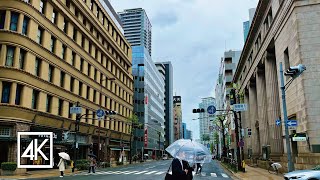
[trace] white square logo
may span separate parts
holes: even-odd
[[[53,168],[53,132],[17,132],[17,167],[20,168]],[[38,157],[41,156],[41,159],[46,161],[49,162],[49,165],[43,165],[21,164],[21,159],[25,158],[26,159],[31,160],[28,162],[34,162],[39,160]],[[21,156],[21,136],[29,136],[34,137],[36,138],[31,138],[32,140],[31,141],[24,150]],[[42,151],[45,150],[45,147],[49,147],[49,157]]]

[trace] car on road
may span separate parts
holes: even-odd
[[[305,170],[299,170],[287,173],[284,175],[284,179],[287,180],[291,180],[295,179],[302,180],[320,180],[320,168],[319,170],[316,166],[316,168]]]
[[[167,154],[163,154],[162,160],[163,159],[164,160],[168,160],[168,155]]]

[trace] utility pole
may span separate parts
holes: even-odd
[[[159,155],[157,156],[160,156],[160,140],[161,132],[158,132],[159,140],[158,144],[159,146]]]
[[[237,112],[232,110],[233,114],[234,114],[235,128],[236,143],[237,151],[236,153],[237,157],[238,169],[240,170],[242,169],[241,162],[240,152],[239,139],[239,126],[238,121]],[[236,99],[235,89],[231,89],[230,94],[230,105],[232,105],[237,103],[237,97]]]
[[[75,138],[74,145],[74,167],[76,166],[77,154],[77,133],[79,130],[79,125],[81,118],[81,114],[76,114],[75,129],[75,133],[74,137],[75,135],[74,140]],[[80,104],[78,100],[76,103],[76,107],[80,107]]]

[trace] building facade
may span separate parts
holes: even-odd
[[[243,26],[244,42],[245,42],[249,32],[250,28],[255,12],[255,8],[250,8],[249,11],[249,20],[244,22],[243,21]]]
[[[300,64],[306,65],[307,69],[302,75],[293,80],[292,84],[286,88],[287,110],[289,119],[294,119],[298,121],[298,127],[289,131],[290,136],[294,136],[296,132],[304,134],[308,137],[308,140],[299,142],[291,140],[290,142],[294,164],[296,169],[306,169],[319,164],[320,141],[319,130],[320,129],[318,117],[320,114],[318,107],[320,86],[317,82],[319,73],[316,69],[320,67],[319,56],[320,47],[316,45],[320,40],[320,33],[314,29],[318,29],[320,21],[320,1],[300,1],[292,0],[282,1],[274,0],[268,1],[264,0],[260,0],[258,4],[249,34],[243,49],[237,69],[233,81],[240,85],[240,88],[244,95],[244,103],[248,104],[248,110],[242,116],[243,126],[252,129],[252,135],[245,138],[245,155],[254,157],[271,158],[277,161],[281,161],[283,166],[287,168],[287,151],[285,146],[284,131],[284,123],[282,120],[280,126],[276,126],[275,119],[283,119],[280,85],[279,63],[283,63],[284,71],[290,67]],[[285,83],[291,80],[289,77],[285,77]]]
[[[181,134],[182,128],[182,113],[181,100],[181,96],[173,96],[173,110],[174,126],[174,140],[177,140],[182,138],[182,132]]]
[[[214,129],[210,129],[210,126],[213,127],[214,123],[213,121],[215,120],[215,115],[209,115],[207,112],[208,107],[211,106],[216,106],[216,103],[215,98],[211,97],[205,97],[207,98],[202,98],[202,102],[199,104],[199,108],[202,108],[206,111],[203,113],[199,113],[199,120],[200,124],[199,128],[200,130],[200,135],[209,135],[209,136],[212,141],[214,131],[212,130]],[[202,138],[201,136],[200,138]]]
[[[73,1],[69,0],[55,1],[34,0],[30,1],[4,0],[0,2],[0,45],[1,49],[0,56],[0,142],[1,149],[0,162],[17,160],[17,152],[16,134],[20,131],[46,131],[53,132],[57,137],[54,141],[55,157],[59,151],[68,151],[73,156],[72,145],[74,141],[75,114],[70,114],[69,109],[78,101],[82,109],[82,114],[86,114],[80,123],[80,130],[77,136],[79,146],[77,158],[83,159],[87,157],[87,153],[91,151],[99,156],[100,161],[113,162],[118,161],[120,154],[120,150],[125,149],[125,160],[128,155],[130,136],[130,126],[127,122],[127,118],[133,114],[133,79],[131,71],[131,47],[99,1],[90,0],[84,1]],[[100,108],[107,110],[113,110],[118,112],[117,116],[109,117],[98,121],[95,112]],[[23,143],[21,149],[25,148],[27,143]],[[49,162],[41,161],[39,163],[44,164]],[[23,160],[22,163],[30,163]]]
[[[173,69],[172,65],[170,61],[166,62],[157,62],[155,63],[159,70],[164,71],[165,91],[164,101],[165,111],[165,129],[164,127],[165,135],[164,133],[165,141],[165,147],[169,146],[170,144],[174,142],[174,135],[173,108]]]
[[[192,140],[192,131],[187,129],[186,131],[186,135],[184,139],[188,139]]]
[[[127,9],[122,12],[118,13],[123,24],[123,27],[125,36],[131,45],[132,46],[144,46],[148,51],[150,56],[151,56],[152,46],[152,26],[146,13],[144,9],[140,8],[137,8],[133,9]]]

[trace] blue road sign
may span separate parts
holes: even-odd
[[[276,120],[276,125],[279,126],[281,125],[281,120],[279,119]]]
[[[207,110],[208,114],[215,114],[216,110],[215,106],[211,105],[209,106],[208,106]]]
[[[97,117],[100,118],[104,116],[105,115],[105,111],[101,109],[98,109],[96,112]]]
[[[287,123],[288,126],[297,126],[298,125],[297,120],[288,120]]]

